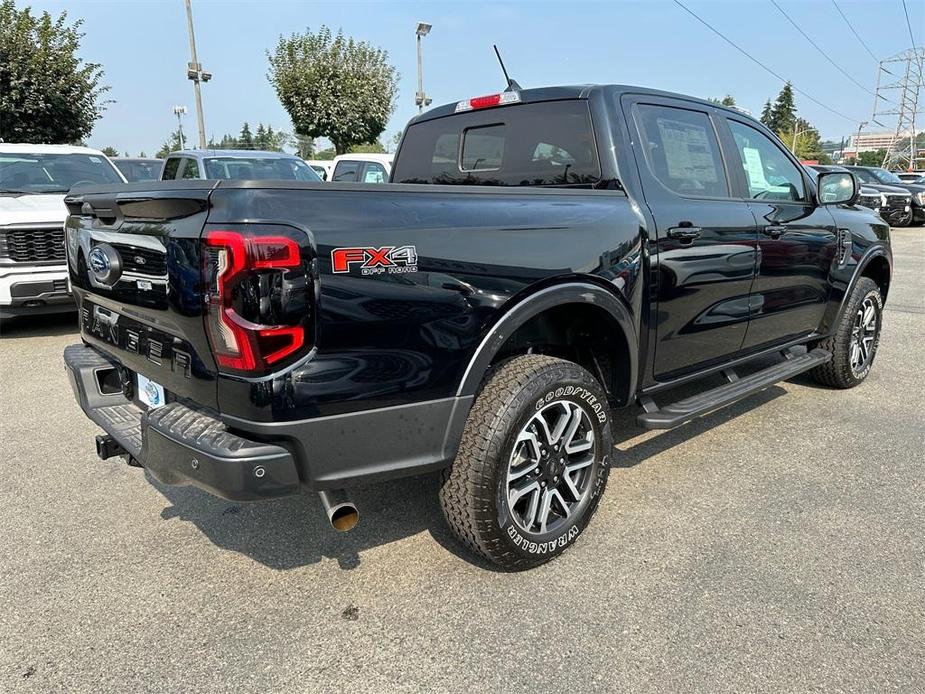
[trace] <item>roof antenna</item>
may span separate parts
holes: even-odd
[[[493,47],[503,72],[507,85],[505,91],[517,91],[523,88],[514,80],[509,77],[499,51],[497,45],[493,44]]]

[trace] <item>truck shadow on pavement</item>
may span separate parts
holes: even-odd
[[[501,569],[470,553],[455,540],[444,520],[438,502],[439,474],[430,474],[371,485],[353,490],[351,494],[360,512],[360,523],[352,532],[340,534],[330,527],[317,496],[310,492],[297,496],[259,503],[239,503],[222,500],[192,487],[175,487],[164,485],[149,477],[149,481],[170,503],[160,514],[165,521],[177,519],[192,523],[217,547],[243,554],[272,569],[291,570],[334,558],[342,570],[352,570],[360,565],[362,552],[426,532],[442,547],[469,564],[492,571]],[[649,434],[634,423],[641,409],[633,406],[616,412],[613,425],[615,450],[614,469],[631,467],[765,404],[787,392],[782,387],[775,386],[752,397],[676,429],[643,437]]]

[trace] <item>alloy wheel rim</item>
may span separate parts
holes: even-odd
[[[874,298],[869,296],[862,303],[857,310],[852,331],[849,349],[849,361],[852,372],[856,377],[867,368],[872,360],[876,344],[878,325],[878,310]]]
[[[552,533],[567,523],[589,496],[592,488],[592,471],[597,451],[596,436],[588,414],[577,403],[561,400],[549,403],[533,414],[520,431],[515,441],[509,461],[505,485],[509,509],[514,522],[522,531],[533,534]]]

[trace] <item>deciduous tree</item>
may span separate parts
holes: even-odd
[[[387,52],[368,43],[346,37],[339,31],[336,35],[323,25],[319,31],[281,37],[274,51],[267,53],[270,65],[268,76],[282,104],[291,117],[296,133],[308,137],[325,137],[333,143],[338,154],[347,153],[352,146],[374,142],[385,129],[396,103],[398,74],[389,61]]]
[[[108,103],[103,97],[110,87],[101,85],[103,74],[100,64],[85,62],[77,55],[83,34],[80,30],[82,19],[68,24],[66,11],[54,19],[47,11],[35,17],[28,6],[18,11],[13,0],[0,0],[0,138],[9,142],[55,143],[75,143],[88,136]]]

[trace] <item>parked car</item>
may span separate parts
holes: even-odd
[[[63,226],[68,211],[63,202],[65,193],[76,183],[92,183],[112,185],[124,183],[124,178],[103,153],[94,149],[73,146],[0,143],[0,317],[74,311],[74,301],[68,293]]]
[[[394,155],[369,153],[371,154],[348,154],[336,156],[333,162],[333,172],[330,179],[337,182],[387,183],[390,177],[392,162]]]
[[[315,171],[299,157],[280,152],[245,150],[183,150],[170,153],[166,159],[161,174],[161,180],[217,179],[236,180],[267,180],[271,179],[316,182],[322,180]]]
[[[447,523],[465,546],[508,570],[537,566],[564,551],[587,526],[601,498],[611,466],[622,464],[611,433],[611,419],[632,417],[645,429],[673,428],[803,372],[834,388],[852,388],[866,380],[875,358],[892,272],[889,225],[857,202],[857,178],[845,172],[820,172],[814,180],[773,133],[747,114],[695,98],[641,88],[584,85],[510,91],[434,108],[411,120],[395,160],[391,183],[372,187],[276,181],[181,182],[81,188],[67,197],[69,243],[104,262],[89,264],[71,255],[70,276],[80,305],[82,343],[67,347],[63,357],[83,412],[104,430],[95,443],[101,459],[120,456],[166,484],[190,484],[231,500],[258,500],[316,490],[334,528],[348,530],[359,517],[346,489],[376,481],[442,469],[440,497]],[[122,244],[142,238],[164,245],[158,257],[172,268],[163,286],[118,274]],[[799,423],[782,421],[780,436],[799,436]],[[642,413],[618,409],[638,402]],[[721,374],[726,384],[703,380]]]
[[[164,164],[164,160],[155,158],[117,158],[112,159],[113,164],[119,169],[128,182],[151,181],[160,179],[161,170]]]
[[[905,183],[910,183],[922,185],[925,185],[925,172],[921,171],[915,171],[913,172],[896,172],[896,176]]]
[[[869,186],[866,186],[859,183],[858,199],[856,204],[868,207],[879,214],[883,203],[882,194],[877,190]],[[807,169],[815,179],[819,173],[847,171],[844,167],[836,165],[808,165]]]
[[[925,185],[921,185],[904,181],[885,169],[877,167],[847,166],[848,170],[857,175],[863,184],[875,187],[884,186],[905,191],[910,195],[908,222],[904,219],[895,226],[905,226],[909,224],[920,224],[925,223]],[[893,194],[881,189],[889,197]]]
[[[329,180],[333,171],[333,160],[305,160],[308,165],[325,181]]]

